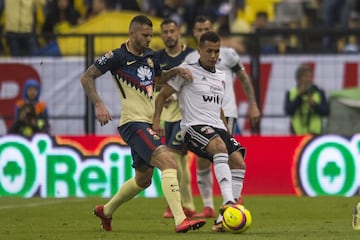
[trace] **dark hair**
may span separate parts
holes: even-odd
[[[265,11],[259,11],[256,13],[256,17],[261,17],[268,18],[268,13]]]
[[[146,25],[152,27],[153,27],[152,21],[147,17],[144,15],[138,15],[136,16],[131,20],[129,28],[130,28],[135,24]]]
[[[199,23],[203,23],[207,21],[210,21],[212,23],[211,19],[209,19],[211,18],[205,15],[200,15],[196,17],[194,21],[194,24]]]
[[[220,37],[216,32],[212,31],[209,31],[201,35],[199,43],[199,47],[202,47],[204,45],[205,41],[209,41],[215,43],[220,41]]]
[[[178,23],[174,20],[169,18],[164,19],[161,23],[160,26],[160,27],[164,27],[162,26],[173,23],[174,25],[178,27]]]
[[[312,70],[310,66],[306,64],[301,64],[303,65],[300,65],[297,69],[295,73],[295,76],[296,80],[299,80],[302,75],[303,77],[304,73],[311,72],[312,72]]]

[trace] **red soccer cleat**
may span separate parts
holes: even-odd
[[[167,207],[163,215],[164,218],[173,218],[174,217],[171,211],[170,207]]]
[[[192,218],[195,213],[195,211],[193,211],[187,208],[183,208],[184,213],[186,216],[187,217]],[[163,215],[164,218],[172,218],[174,217],[172,213],[170,208],[168,206]]]
[[[107,231],[112,231],[111,220],[112,222],[112,217],[108,217],[104,215],[103,210],[104,206],[102,205],[97,205],[93,210],[94,215],[95,215],[101,219],[102,223],[101,225],[104,230]]]
[[[183,208],[184,214],[187,216],[185,217],[192,218],[196,213],[196,212],[191,210],[187,208]]]
[[[185,233],[189,230],[195,230],[200,228],[205,225],[206,221],[202,219],[194,220],[193,220],[186,218],[183,222],[175,227],[175,231],[178,233]]]
[[[215,218],[216,215],[214,209],[213,209],[210,207],[204,207],[202,211],[202,212],[194,214],[192,217],[197,218]]]

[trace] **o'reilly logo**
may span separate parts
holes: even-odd
[[[131,152],[129,147],[124,147],[117,143],[113,139],[109,138],[108,142],[103,142],[92,154],[85,150],[75,146],[73,142],[64,143],[65,139],[58,145],[57,139],[46,135],[40,134],[35,136],[30,140],[17,136],[6,136],[0,137],[0,196],[10,196],[31,197],[37,195],[44,197],[83,197],[90,196],[109,197],[115,194],[118,190],[121,184],[134,176],[134,171],[131,166],[132,162]],[[146,196],[162,196],[160,177],[160,173],[155,170],[153,180],[154,184],[139,195]]]
[[[347,196],[352,196],[356,194],[359,189],[360,183],[360,176],[359,172],[360,168],[360,134],[356,134],[350,139],[335,135],[327,135],[316,137],[309,141],[301,150],[299,155],[295,157],[295,178],[298,183],[298,189],[301,194],[312,196],[330,195]]]

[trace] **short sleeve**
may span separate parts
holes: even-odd
[[[100,57],[94,62],[94,66],[102,73],[104,73],[108,71],[113,69],[115,65],[118,67],[122,65],[122,63],[121,59],[125,59],[126,58],[121,58],[120,53],[117,51],[108,51],[107,53]]]
[[[177,91],[178,92],[179,92],[181,88],[184,84],[186,80],[181,77],[177,75],[177,76],[174,77],[167,81],[167,84]]]

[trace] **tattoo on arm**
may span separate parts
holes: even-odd
[[[102,101],[98,94],[96,90],[95,81],[96,78],[102,75],[102,73],[93,65],[91,65],[85,72],[81,77],[81,82],[84,89],[88,97],[89,97],[93,104],[95,104]]]
[[[253,87],[249,78],[245,71],[241,70],[240,69],[237,73],[237,75],[242,85],[244,91],[247,96],[249,102],[252,103],[256,103],[255,95]]]
[[[170,79],[178,74],[178,70],[175,68],[173,68],[169,70],[163,70],[162,74],[161,74],[157,80],[158,81],[157,84],[163,84],[165,83]]]

